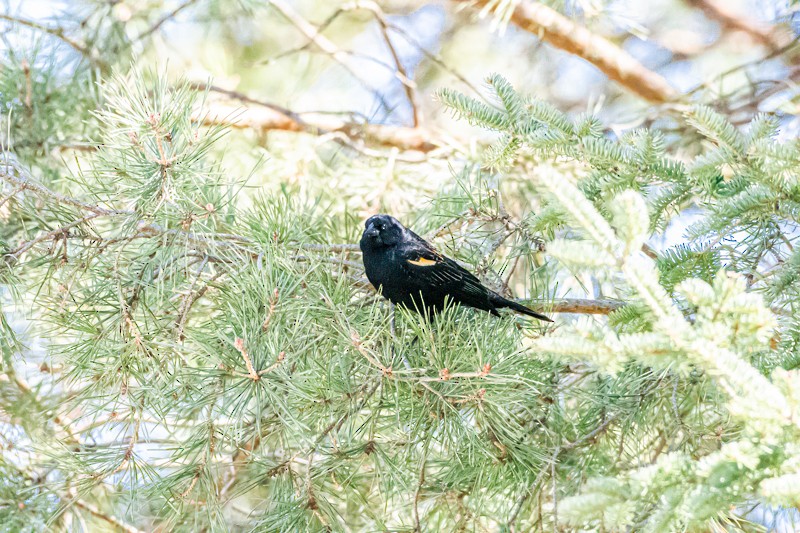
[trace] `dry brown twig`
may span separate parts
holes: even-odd
[[[253,381],[257,381],[261,379],[259,374],[255,370],[249,355],[244,345],[244,340],[241,338],[236,338],[234,343],[234,347],[239,351],[243,358],[248,372],[245,376],[253,380]]]

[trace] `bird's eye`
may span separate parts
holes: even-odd
[[[381,230],[385,230],[386,228],[386,224],[383,223],[379,225],[379,229]]]

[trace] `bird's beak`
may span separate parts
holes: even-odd
[[[369,238],[373,238],[378,237],[380,233],[379,230],[374,227],[374,225],[370,224],[370,226],[365,230],[364,235]]]

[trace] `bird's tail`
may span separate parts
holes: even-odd
[[[527,315],[546,322],[553,322],[553,320],[542,314],[536,312],[516,302],[507,299],[495,293],[490,295],[490,302],[497,308],[508,308],[520,313]]]

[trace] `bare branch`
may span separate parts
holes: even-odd
[[[678,93],[662,76],[646,68],[628,53],[604,37],[595,34],[545,5],[529,0],[519,0],[511,16],[511,20],[514,24],[556,47],[583,58],[636,95],[653,102],[666,102],[677,97]],[[461,2],[470,1],[479,6],[486,6],[491,0],[455,0]]]
[[[214,104],[207,113],[194,117],[206,125],[226,125],[236,129],[252,129],[258,131],[278,130],[313,133],[317,135],[336,132],[344,134],[347,138],[383,146],[396,147],[403,150],[414,150],[422,152],[430,152],[437,146],[430,138],[430,134],[421,128],[400,127],[374,124],[359,124],[345,121],[337,117],[318,113],[303,114],[302,121],[272,109],[244,108]]]
[[[348,53],[344,51],[322,34],[318,28],[299,15],[289,3],[284,0],[270,0],[270,5],[274,8],[322,51],[338,63],[356,80],[365,88],[374,94],[384,109],[390,110],[391,106],[385,100],[378,89],[374,87],[359,74],[359,67],[352,64],[352,59]]]
[[[102,216],[96,213],[92,213],[70,223],[43,234],[22,244],[17,248],[7,254],[13,258],[17,259],[28,250],[37,244],[43,241],[58,237],[62,235],[67,235],[71,229],[87,222],[92,219]]]
[[[395,74],[402,84],[413,113],[413,126],[418,127],[421,122],[422,116],[419,102],[415,91],[416,85],[408,76],[406,71],[403,66],[400,58],[392,42],[388,32],[389,27],[385,18],[375,12],[378,23],[384,40],[391,54],[397,70]]]
[[[601,300],[568,298],[548,300],[519,300],[526,305],[540,306],[549,309],[554,313],[597,314],[601,314],[605,315],[617,310],[626,305],[626,302],[615,300]]]

